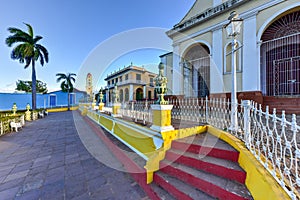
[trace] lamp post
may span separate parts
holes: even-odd
[[[241,27],[242,23],[242,19],[239,18],[237,13],[234,10],[232,13],[231,11],[229,18],[228,17],[229,22],[224,27],[226,30],[228,37],[231,37],[232,41],[231,42],[232,49],[231,47],[232,53],[231,52],[232,76],[232,80],[231,99],[231,121],[230,130],[233,131],[237,131],[238,127],[237,112],[237,101],[236,72],[236,60],[237,43],[236,36],[240,34]]]

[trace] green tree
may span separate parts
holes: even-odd
[[[32,109],[35,110],[36,108],[36,74],[35,63],[39,60],[41,65],[43,66],[45,62],[48,63],[49,57],[47,49],[45,47],[38,43],[43,37],[41,36],[34,36],[33,29],[31,25],[24,23],[27,27],[28,33],[25,32],[17,28],[10,27],[8,30],[12,35],[8,36],[6,39],[6,44],[10,47],[15,44],[15,46],[11,53],[11,58],[14,60],[18,60],[21,64],[25,63],[25,69],[31,65],[32,69]]]
[[[31,92],[32,92],[32,81],[28,81],[18,80],[16,83],[16,90],[20,91]],[[37,80],[36,83],[36,92],[39,93],[43,93],[43,94],[47,93],[48,89],[47,91],[47,84],[39,80]]]
[[[72,82],[76,83],[75,82],[75,80],[74,76],[76,76],[76,74],[72,73],[62,74],[64,73],[58,73],[55,75],[59,78],[57,78],[57,82],[61,82],[61,88],[63,92],[67,92],[68,94],[68,110],[70,110],[70,93],[73,92],[74,86],[73,88],[73,84]]]

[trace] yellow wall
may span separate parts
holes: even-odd
[[[232,83],[231,85],[232,78],[231,74],[224,74],[223,76],[224,88],[224,92],[229,92],[231,91],[231,87]],[[237,91],[242,91],[243,88],[242,87],[243,82],[242,81],[242,74],[241,72],[237,72],[237,76],[235,77],[237,77],[236,82],[237,80]]]
[[[201,43],[207,46],[208,46],[209,50],[211,48],[212,40],[212,34],[211,32],[207,32],[192,39],[182,42],[179,47],[180,47],[180,56],[183,57],[191,46],[194,44],[199,43]]]
[[[50,108],[46,110],[49,112],[61,112],[68,111],[68,108],[66,107],[62,108]],[[77,107],[70,107],[70,110],[77,110],[78,109],[78,105]]]

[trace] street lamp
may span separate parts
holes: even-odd
[[[239,18],[237,13],[233,10],[228,18],[229,22],[224,27],[226,30],[228,37],[232,38],[231,46],[232,45],[231,51],[232,49],[231,55],[232,63],[231,61],[232,67],[232,80],[231,99],[231,121],[230,130],[233,131],[237,131],[238,127],[237,112],[237,99],[236,78],[236,59],[237,43],[236,36],[240,34],[241,27],[242,23],[242,19]]]

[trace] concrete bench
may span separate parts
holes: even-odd
[[[18,132],[18,128],[22,128],[22,124],[19,122],[10,122],[11,131],[13,131],[14,128],[16,132]]]
[[[38,114],[39,119],[40,118],[44,118],[44,112],[43,111],[39,111]]]

